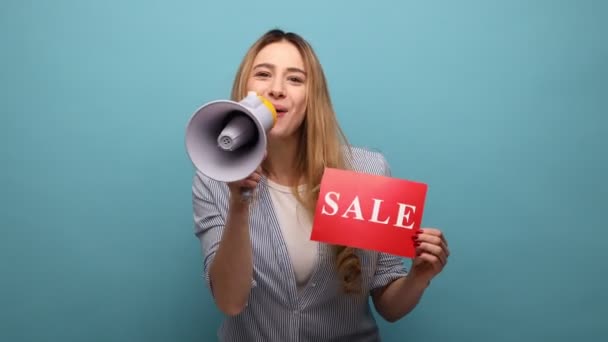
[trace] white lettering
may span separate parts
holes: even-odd
[[[372,216],[370,220],[370,222],[385,224],[388,224],[390,217],[383,221],[379,221],[379,213],[381,205],[383,201],[384,200],[377,199],[373,199],[374,202],[373,207]]]
[[[332,196],[330,195],[335,195],[337,201],[339,199],[340,195],[339,193],[333,192],[327,192],[325,196],[325,201],[333,211],[333,212],[329,213],[328,210],[327,212],[324,205],[322,209],[322,214],[332,216],[336,214],[338,210],[338,206],[336,202],[331,198]]]
[[[349,207],[344,213],[341,217],[348,218],[348,217],[347,213],[352,212],[356,215],[354,219],[360,220],[364,220],[363,217],[358,196],[356,196]]]
[[[409,214],[415,212],[416,208],[415,206],[405,204],[401,203],[398,203],[399,207],[399,209],[397,219],[395,226],[403,228],[412,229],[414,224],[413,221],[410,225],[406,226],[403,225],[403,218],[405,218],[408,222],[409,220]],[[407,214],[405,213],[407,208],[411,209],[411,211],[408,211]]]

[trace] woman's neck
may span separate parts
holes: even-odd
[[[289,139],[280,139],[269,140],[267,157],[265,161],[265,166],[268,179],[276,183],[287,186],[299,185],[300,181],[300,176],[297,171],[298,159],[298,143],[297,136]]]

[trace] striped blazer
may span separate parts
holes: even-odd
[[[299,293],[287,249],[272,203],[266,180],[263,176],[255,192],[255,199],[251,203],[249,225],[253,256],[253,277],[247,305],[241,313],[233,317],[226,317],[218,331],[219,341],[271,341],[286,342],[351,341],[379,341],[380,337],[369,301],[369,291],[381,287],[407,274],[402,260],[398,257],[373,251],[360,251],[364,295],[356,296],[342,294],[331,246],[323,243],[318,244],[318,261],[307,285]],[[192,188],[195,235],[200,240],[203,257],[203,276],[210,290],[209,268],[221,240],[229,205],[229,193],[227,185],[213,180],[196,171]],[[390,169],[382,154],[353,146],[347,160],[355,171],[390,176]]]

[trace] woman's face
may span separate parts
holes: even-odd
[[[284,139],[294,137],[301,125],[305,116],[306,108],[307,77],[302,56],[294,45],[286,41],[282,41],[267,45],[260,51],[254,60],[253,67],[247,83],[247,91],[253,91],[269,100],[277,110],[278,121],[268,134],[269,138]]]

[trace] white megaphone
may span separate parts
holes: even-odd
[[[277,118],[276,109],[269,101],[253,92],[249,92],[247,96],[239,102],[228,100],[218,100],[206,103],[194,112],[189,121],[186,128],[186,151],[195,168],[210,178],[224,182],[231,182],[241,180],[246,178],[255,171],[262,161],[266,152],[267,142],[267,132],[275,125]],[[244,191],[243,195],[247,200],[251,195],[251,191]]]

